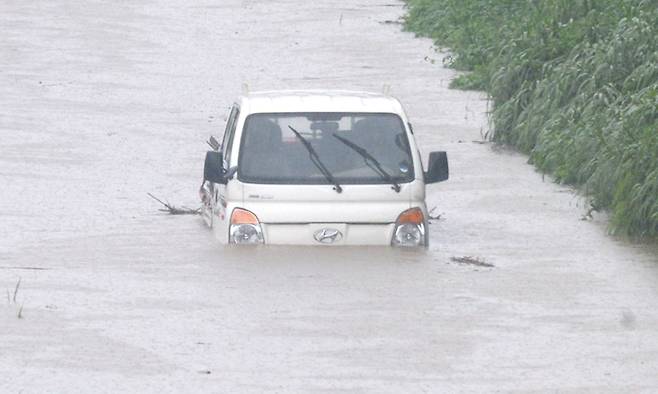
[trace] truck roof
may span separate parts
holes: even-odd
[[[243,113],[269,113],[292,112],[359,112],[382,113],[394,113],[399,114],[403,112],[400,102],[395,98],[384,94],[359,91],[335,90],[280,90],[276,91],[267,91],[251,92],[240,97],[240,103]]]

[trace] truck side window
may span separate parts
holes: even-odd
[[[226,128],[223,139],[222,146],[222,151],[224,155],[224,160],[228,163],[230,163],[231,149],[237,124],[237,120],[239,116],[239,109],[236,104],[232,109],[228,119]]]

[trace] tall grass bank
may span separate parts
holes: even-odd
[[[451,48],[453,56],[445,60],[451,67],[468,72],[454,80],[452,87],[487,90],[493,102],[492,121],[493,140],[514,146],[530,155],[530,160],[541,170],[552,174],[560,182],[581,186],[591,198],[594,207],[611,211],[611,231],[622,234],[658,239],[658,0],[408,0],[407,29],[434,39],[438,46]]]

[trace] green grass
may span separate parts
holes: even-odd
[[[487,90],[492,100],[492,140],[513,146],[530,155],[530,161],[541,170],[552,174],[557,181],[583,187],[595,208],[610,210],[612,232],[640,238],[658,239],[658,0],[408,0],[407,29],[434,39],[438,46],[450,48],[453,54],[447,61],[449,66],[467,72],[453,81],[451,87]]]

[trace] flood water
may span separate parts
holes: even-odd
[[[8,296],[0,304],[0,392],[132,391],[137,392],[452,392],[530,391],[653,392],[658,388],[658,251],[607,236],[605,217],[582,221],[587,205],[573,191],[537,174],[524,156],[485,144],[487,101],[482,93],[447,90],[454,72],[443,68],[431,42],[404,32],[396,21],[404,13],[403,2],[379,0],[305,2],[300,0],[144,1],[137,2],[11,1],[0,2],[0,250],[0,290]],[[228,108],[245,83],[253,90],[323,88],[380,91],[385,83],[407,108],[425,161],[430,150],[447,150],[451,167],[451,181],[428,187],[427,203],[441,216],[431,224],[431,247],[425,251],[404,251],[385,248],[225,248],[215,243],[199,217],[165,215],[146,192],[176,204],[196,207],[208,135],[221,136]]]

